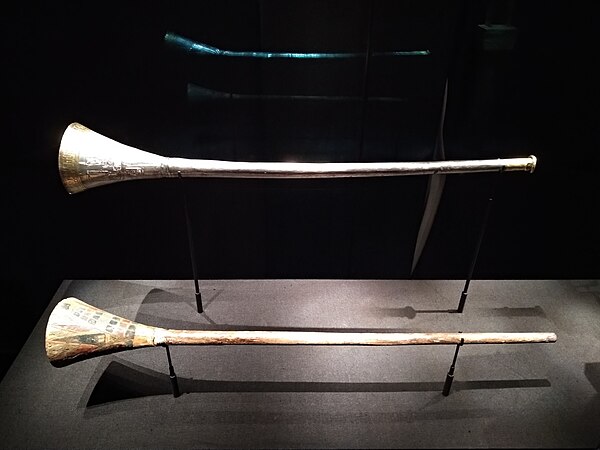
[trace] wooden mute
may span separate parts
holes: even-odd
[[[500,344],[535,343],[554,343],[557,338],[556,334],[548,332],[522,332],[452,333],[345,332],[266,331],[175,330],[151,326],[131,321],[95,307],[70,296],[60,301],[50,314],[46,329],[45,342],[46,353],[52,365],[59,367],[96,356],[145,347],[179,345],[275,345],[380,346],[458,344]]]

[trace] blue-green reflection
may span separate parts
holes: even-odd
[[[187,90],[188,100],[193,102],[197,101],[214,100],[280,100],[303,101],[337,101],[344,102],[361,101],[398,102],[406,101],[406,99],[401,97],[388,97],[372,96],[365,99],[358,96],[337,96],[315,95],[293,95],[259,94],[241,94],[229,92],[225,92],[211,89],[188,82]]]
[[[169,32],[165,34],[164,40],[167,44],[174,47],[187,52],[199,55],[206,55],[232,57],[241,57],[271,59],[276,58],[301,59],[341,59],[365,57],[366,53],[304,53],[282,52],[234,51],[220,49],[203,43],[197,42],[176,34]],[[390,57],[405,56],[426,56],[430,54],[430,50],[416,50],[414,51],[373,52],[371,56],[386,56]]]

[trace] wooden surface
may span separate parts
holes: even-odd
[[[528,343],[550,343],[555,342],[557,338],[555,334],[546,332],[502,333],[495,332],[487,333],[428,332],[416,333],[401,333],[387,332],[383,333],[361,332],[357,333],[335,332],[270,331],[224,331],[210,330],[204,331],[166,330],[163,343],[170,345],[186,344],[195,345],[233,345],[244,344],[267,345],[354,345],[377,346],[414,345],[459,344],[463,338],[465,344],[505,344]]]
[[[135,348],[154,346],[154,327],[149,327],[109,313],[86,303],[76,298],[68,297],[59,302],[53,310],[49,318],[46,329],[45,346],[48,359],[55,365],[63,365],[83,359],[103,354]]]
[[[0,430],[4,448],[21,449],[175,448],[180,449],[217,448],[361,448],[595,448],[600,441],[600,360],[599,280],[475,280],[463,315],[444,312],[455,306],[465,280],[283,280],[203,280],[201,284],[205,313],[196,313],[193,280],[67,280],[53,297],[30,338],[0,385]],[[444,381],[455,350],[453,345],[357,346],[171,346],[170,350],[182,395],[176,398],[172,395],[165,352],[163,348],[144,348],[91,359],[62,368],[52,367],[44,349],[45,329],[54,306],[67,297],[77,297],[120,317],[166,329],[243,330],[418,332],[424,330],[555,331],[559,338],[554,345],[466,345],[460,350],[450,396],[442,396]]]
[[[73,297],[69,297],[60,301],[53,310],[47,324],[45,345],[48,358],[55,365],[65,365],[79,360],[110,353],[138,348],[162,345],[345,345],[370,346],[460,344],[504,344],[527,343],[551,343],[557,340],[556,334],[549,332],[509,332],[505,333],[491,332],[462,333],[454,332],[420,332],[416,333],[319,331],[237,330],[228,331],[214,330],[176,330],[150,326],[131,321],[95,307]]]

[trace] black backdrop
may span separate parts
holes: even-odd
[[[66,126],[74,120],[118,141],[166,156],[257,161],[393,161],[428,160],[433,157],[446,79],[449,87],[444,136],[447,159],[471,159],[536,155],[539,163],[535,173],[508,173],[501,176],[474,277],[482,279],[596,278],[599,274],[598,210],[598,102],[597,35],[592,2],[338,1],[227,1],[163,2],[17,3],[2,7],[4,89],[3,258],[7,316],[20,317],[17,328],[3,335],[3,356],[10,362],[62,279],[186,279],[192,277],[178,180],[157,180],[120,183],[69,196],[61,185],[57,167],[58,142]],[[491,179],[489,174],[449,175],[434,226],[416,270],[411,274],[411,262],[426,195],[427,177],[344,180],[251,180],[195,179],[186,183],[191,209],[200,278],[399,278],[464,279],[476,242]],[[378,58],[342,60],[263,60],[189,56],[165,46],[164,35],[170,31],[217,47],[230,49],[311,52],[352,52],[429,49],[428,57]],[[393,97],[403,101],[188,100],[188,84],[238,94]],[[483,51],[479,24],[506,22],[508,16],[518,35],[512,50]]]

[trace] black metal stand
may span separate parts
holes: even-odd
[[[180,393],[177,379],[172,362],[170,352],[168,345],[165,345],[166,352],[167,356],[169,371],[169,376],[171,384],[173,395],[175,397],[179,397]]]
[[[454,374],[457,358],[460,348],[464,344],[464,340],[462,337],[459,344],[457,344],[452,363],[446,377],[442,393],[444,396],[448,396],[450,392],[451,386],[454,378]]]
[[[458,313],[463,313],[464,308],[468,293],[469,286],[472,279],[478,256],[485,232],[491,209],[492,206],[495,188],[498,178],[502,172],[498,172],[492,179],[492,184],[486,207],[477,242],[471,261],[468,274],[461,295],[458,307],[456,311]]]
[[[180,172],[178,172],[178,177],[180,181],[184,210],[190,255],[195,287],[195,295],[198,313],[202,313],[203,309],[201,293],[200,294],[197,268],[195,256],[195,250],[191,220],[189,215],[187,199],[184,180]]]

